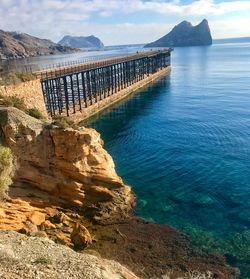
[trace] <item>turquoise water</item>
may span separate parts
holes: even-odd
[[[195,244],[208,250],[224,254],[231,265],[239,267],[243,278],[250,278],[250,44],[224,44],[204,47],[176,48],[172,55],[172,73],[123,102],[93,119],[89,124],[100,132],[105,143],[105,147],[113,157],[119,174],[134,190],[137,195],[137,214],[159,223],[167,223],[191,235]]]

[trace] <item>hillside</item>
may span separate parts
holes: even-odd
[[[78,36],[72,36],[66,35],[68,36],[65,36],[57,43],[64,46],[68,46],[76,48],[103,48],[104,46],[103,42],[98,38],[92,35],[90,36],[85,37],[81,36],[77,37]]]
[[[190,22],[186,21],[184,21],[179,24],[172,29],[168,34],[157,40],[156,41],[146,45],[145,47],[173,47],[192,46],[211,45],[212,43],[212,38],[209,27],[208,22],[205,18],[201,23],[195,26],[193,26]]]
[[[0,29],[0,60],[7,59],[25,58],[26,57],[46,55],[53,54],[68,53],[76,51],[75,49],[66,46],[62,46],[51,41],[46,39],[42,39],[29,35],[25,33],[11,32],[6,32]]]

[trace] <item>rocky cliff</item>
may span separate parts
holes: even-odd
[[[19,278],[52,278],[68,278],[96,278],[105,279],[112,278],[135,279],[138,275],[141,279],[184,278],[208,278],[229,279],[236,278],[237,272],[226,264],[224,258],[201,251],[191,245],[188,237],[165,225],[160,225],[140,219],[129,213],[134,203],[134,196],[131,190],[116,173],[113,160],[103,148],[103,143],[99,135],[95,130],[87,128],[72,128],[62,129],[52,125],[47,125],[14,108],[1,107],[0,112],[0,136],[2,143],[11,148],[13,154],[15,167],[13,183],[9,189],[9,199],[0,204],[0,230],[12,230],[31,236],[30,238],[16,234],[0,233],[0,272],[6,279]],[[47,238],[59,243],[96,255],[99,259],[83,254],[77,254],[64,247],[56,245]],[[132,272],[117,264],[102,259],[109,259],[114,260],[128,267]],[[36,239],[41,237],[46,239]]]
[[[173,28],[171,32],[156,41],[146,45],[145,47],[173,47],[194,46],[211,45],[212,43],[212,39],[208,22],[205,18],[201,23],[195,26],[192,26],[191,22],[184,21],[179,24]]]
[[[65,36],[57,43],[64,46],[69,46],[75,48],[103,48],[104,46],[104,45],[100,39],[94,36],[93,35],[84,37],[85,36],[72,36],[66,35],[68,36]]]
[[[14,108],[0,108],[0,123],[1,129],[5,142],[11,149],[15,158],[16,171],[13,179],[15,183],[26,184],[47,192],[67,202],[68,205],[77,206],[87,215],[96,220],[105,220],[116,216],[125,214],[130,210],[134,200],[134,197],[129,186],[125,185],[120,177],[116,174],[114,163],[111,157],[102,147],[103,143],[98,133],[94,129],[80,128],[76,130],[71,128],[63,129],[49,125],[44,127],[42,122],[33,118]]]
[[[68,46],[63,46],[46,39],[42,39],[28,35],[29,34],[14,32],[6,32],[0,29],[0,59],[10,59],[23,58],[33,56],[47,55],[51,54],[70,53],[76,51],[76,50]]]

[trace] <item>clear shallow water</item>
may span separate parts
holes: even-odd
[[[160,223],[167,223],[193,236],[194,243],[209,250],[225,254],[229,263],[241,268],[242,278],[250,278],[250,44],[235,44],[233,45],[216,45],[209,47],[176,48],[172,56],[172,73],[125,101],[95,118],[88,124],[100,132],[105,142],[105,147],[112,155],[117,167],[118,172],[126,182],[132,186],[138,198],[137,214]]]

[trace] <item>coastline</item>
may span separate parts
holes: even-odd
[[[0,111],[2,116],[1,126],[6,144],[11,148],[16,159],[16,165],[20,166],[14,177],[14,183],[10,188],[9,194],[10,199],[1,205],[0,229],[17,231],[35,237],[45,237],[57,242],[84,252],[91,253],[100,257],[115,260],[127,267],[142,279],[162,278],[169,275],[171,279],[186,275],[191,272],[198,272],[202,274],[212,273],[216,278],[225,279],[237,278],[237,271],[227,265],[223,257],[205,253],[192,246],[188,237],[167,225],[160,225],[146,221],[135,216],[132,211],[135,197],[130,187],[124,184],[121,178],[117,176],[112,158],[102,147],[103,143],[99,135],[95,130],[87,128],[71,129],[61,129],[57,127],[43,127],[42,123],[13,108],[4,108]],[[41,153],[41,145],[44,149],[46,153]],[[66,178],[67,184],[61,185]],[[12,137],[18,139],[12,142]],[[85,157],[88,163],[84,165]]]

